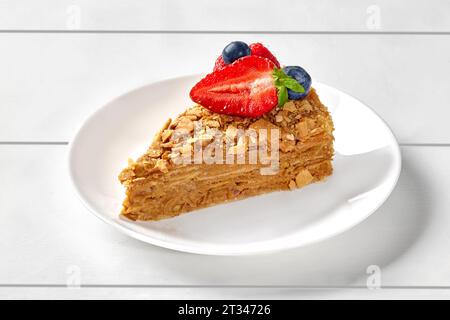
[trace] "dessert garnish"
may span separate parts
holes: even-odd
[[[234,41],[229,44],[223,49],[222,53],[222,57],[224,61],[225,64],[230,64],[242,57],[248,56],[251,55],[251,51],[249,46],[244,42],[240,41]]]
[[[280,64],[274,55],[262,43],[254,43],[249,46],[245,43],[240,41],[233,41],[223,49],[222,55],[216,59],[214,70],[199,82],[191,89],[190,96],[193,101],[214,112],[230,115],[255,118],[267,113],[277,106],[282,107],[289,99],[296,100],[303,98],[308,94],[311,86],[311,77],[303,68],[296,66],[288,66],[281,69]]]
[[[242,57],[250,55],[258,56],[266,58],[270,60],[274,63],[277,68],[280,68],[280,64],[274,55],[263,44],[259,43],[255,43],[248,45],[243,42],[239,41],[234,41],[227,45],[224,49],[221,55],[217,58],[215,63],[214,70],[220,69]]]
[[[252,43],[254,44],[250,44],[249,48],[250,46],[251,55],[254,55],[264,57],[270,60],[275,64],[277,68],[280,68],[280,64],[276,58],[263,44],[259,43]]]
[[[289,89],[288,90],[288,96],[290,100],[297,100],[301,99],[305,97],[309,91],[311,86],[311,77],[302,67],[296,66],[285,66],[287,67],[283,67],[283,71],[289,76],[293,78],[304,88],[304,92],[297,92],[293,90]]]

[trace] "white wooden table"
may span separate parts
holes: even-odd
[[[366,298],[450,298],[450,1],[324,0],[242,1],[174,0],[170,1],[70,0],[0,0],[0,212],[0,298]],[[159,79],[210,70],[214,60],[224,45],[236,39],[252,42],[259,41],[268,44],[286,64],[300,64],[309,70],[314,78],[354,95],[372,107],[389,123],[402,146],[403,170],[397,187],[386,203],[366,221],[342,235],[316,245],[265,256],[243,257],[214,257],[180,253],[145,244],[117,232],[94,217],[80,204],[69,183],[66,166],[67,144],[75,130],[87,116],[107,101],[131,89]],[[369,290],[366,285],[371,279],[368,269],[379,268],[381,289]]]

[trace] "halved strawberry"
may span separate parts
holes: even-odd
[[[251,52],[252,55],[268,58],[270,60],[275,64],[277,68],[280,68],[280,64],[276,58],[263,44],[259,43],[254,43],[249,45]]]
[[[225,65],[226,67],[226,65],[222,57],[222,55],[221,55],[216,59],[213,71],[215,71],[219,69],[222,69]]]
[[[209,74],[199,82],[191,89],[190,94],[191,99],[197,103],[214,112],[232,115],[251,117],[257,117],[273,109],[278,103],[277,91],[273,76],[273,72],[275,65],[268,59],[257,56],[247,56],[237,60],[233,63],[226,66]]]

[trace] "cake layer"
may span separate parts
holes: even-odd
[[[288,102],[281,108],[277,108],[257,119],[235,117],[213,113],[200,106],[192,107],[172,121],[168,121],[156,136],[147,152],[135,162],[130,160],[129,167],[123,170],[119,177],[120,181],[126,186],[127,197],[124,201],[122,215],[134,220],[156,220],[216,204],[274,191],[298,188],[313,182],[320,181],[332,173],[333,141],[332,131],[333,127],[328,111],[321,103],[313,88],[305,99]],[[267,154],[271,157],[275,154],[270,165],[276,160],[276,170],[269,170],[269,176],[260,169],[269,167],[269,163],[251,162],[251,147],[262,147],[259,139],[261,132],[267,132]],[[220,155],[224,160],[211,163],[204,159],[195,164],[195,151],[198,146],[206,153],[207,148],[218,141],[232,143],[221,149],[213,149],[212,156]],[[257,132],[257,136],[239,136],[239,132],[250,130]],[[231,154],[233,158],[232,163],[224,163],[226,156]],[[242,156],[242,164],[236,163],[238,155]],[[187,137],[178,135],[180,131],[187,133]]]
[[[332,173],[331,159],[309,164],[305,167],[301,166],[292,167],[280,174],[272,176],[261,175],[259,170],[250,170],[244,165],[222,175],[216,174],[224,170],[221,165],[212,165],[216,168],[207,168],[213,174],[206,179],[200,179],[204,165],[197,165],[197,169],[190,173],[190,178],[184,182],[178,181],[174,183],[166,182],[150,187],[135,187],[138,192],[130,191],[133,195],[124,203],[123,215],[133,220],[157,220],[174,216],[183,213],[217,204],[241,199],[270,192],[299,188],[314,182],[322,180]]]

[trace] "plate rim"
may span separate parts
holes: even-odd
[[[383,198],[372,210],[368,210],[365,214],[358,217],[358,219],[354,219],[343,228],[332,231],[323,236],[300,243],[291,243],[282,247],[266,249],[262,248],[258,250],[228,250],[216,251],[201,247],[179,244],[151,237],[125,226],[97,211],[89,202],[85,197],[76,182],[74,168],[73,146],[76,145],[82,131],[94,118],[108,106],[129,95],[137,92],[151,86],[168,82],[196,77],[200,77],[204,74],[190,74],[176,77],[172,77],[150,82],[125,92],[108,101],[86,117],[74,131],[68,144],[67,161],[69,178],[71,185],[77,196],[85,208],[102,221],[131,237],[149,244],[172,250],[203,255],[224,256],[239,256],[265,254],[283,251],[290,249],[302,247],[321,242],[334,237],[350,230],[364,221],[381,207],[390,196],[397,185],[402,169],[402,157],[400,147],[396,137],[388,123],[375,111],[368,105],[361,100],[346,92],[337,88],[323,83],[319,81],[314,81],[314,83],[332,90],[336,90],[354,99],[360,103],[366,108],[385,125],[394,144],[393,143],[395,157],[394,162],[396,170],[393,182]]]

